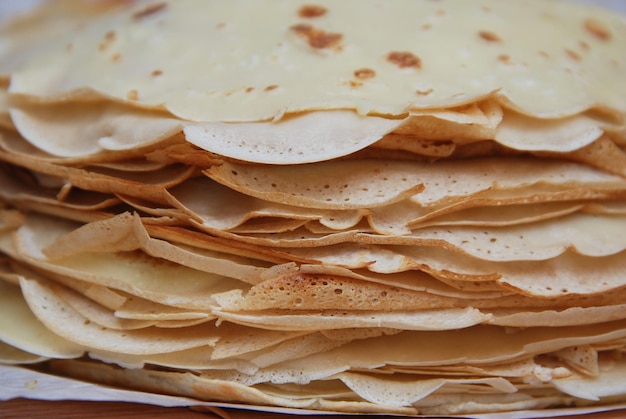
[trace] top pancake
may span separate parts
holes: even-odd
[[[558,1],[411,1],[377,2],[372,0],[333,2],[276,1],[271,8],[254,1],[228,1],[183,0],[176,2],[141,2],[130,8],[113,8],[113,12],[88,14],[89,24],[81,24],[81,15],[45,42],[37,43],[13,39],[0,54],[0,61],[22,62],[17,69],[0,68],[0,73],[11,73],[10,93],[34,98],[57,101],[75,97],[107,97],[144,107],[166,109],[180,118],[197,121],[256,121],[280,119],[284,114],[331,109],[350,109],[362,114],[400,117],[420,109],[453,107],[491,96],[507,106],[528,115],[552,118],[575,114],[593,107],[620,113],[626,111],[626,83],[606,83],[610,80],[621,80],[626,64],[626,20],[604,10]],[[9,36],[19,32],[20,24],[2,30]]]

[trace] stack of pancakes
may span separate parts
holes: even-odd
[[[616,403],[626,398],[626,19],[607,11],[557,0],[334,1],[209,1],[205,0],[85,2],[52,1],[0,27],[0,360],[101,383],[215,401],[357,413],[456,414]]]

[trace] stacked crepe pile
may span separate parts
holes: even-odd
[[[624,17],[568,2],[476,0],[364,2],[232,1],[181,0],[176,2],[54,2],[1,28],[0,72],[3,76],[1,111],[1,358],[4,363],[23,364],[101,383],[209,400],[345,412],[382,412],[402,414],[453,414],[615,403],[626,399],[626,27]]]

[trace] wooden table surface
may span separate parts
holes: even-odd
[[[147,418],[162,419],[166,418],[197,419],[218,418],[218,415],[207,412],[199,412],[186,408],[177,407],[169,408],[131,403],[111,402],[54,401],[53,402],[36,400],[15,399],[10,401],[0,402],[0,418],[4,419],[15,418],[21,418],[86,419],[108,418],[122,419],[131,418],[138,419]],[[234,409],[223,409],[222,411],[232,419],[263,419],[310,418],[314,416],[299,416]],[[571,419],[626,419],[626,410],[604,412],[586,415],[561,417]],[[325,416],[315,416],[319,419],[344,419],[364,416],[323,415]]]

